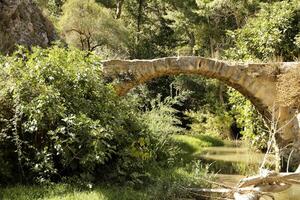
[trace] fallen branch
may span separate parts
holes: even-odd
[[[241,179],[239,183],[236,187],[230,187],[226,186],[223,188],[215,188],[211,189],[203,188],[185,188],[185,190],[200,193],[216,193],[227,194],[231,196],[236,200],[257,200],[264,196],[268,196],[275,200],[274,196],[270,193],[276,193],[284,191],[290,188],[294,184],[300,184],[300,172],[290,173],[278,173],[271,171],[265,170],[265,173],[260,175],[254,176],[249,177]],[[209,183],[217,185],[222,187],[224,185],[210,181],[203,179],[204,180],[209,182]]]
[[[300,179],[300,172],[296,172],[298,173],[273,173],[269,175],[265,176],[257,175],[258,176],[253,176],[241,179],[239,183],[238,187],[247,187],[253,185],[257,185],[265,183],[266,184],[270,184],[276,182],[283,182],[290,179]]]

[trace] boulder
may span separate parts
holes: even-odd
[[[0,51],[4,54],[11,53],[15,49],[16,45],[23,45],[28,47],[35,46],[47,47],[56,37],[55,29],[51,22],[44,16],[42,12],[36,4],[31,0],[0,0]]]

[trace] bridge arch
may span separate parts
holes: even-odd
[[[194,56],[186,56],[182,57],[169,57],[150,60],[111,60],[102,62],[104,75],[114,83],[116,90],[119,95],[124,95],[131,89],[136,86],[152,79],[166,75],[193,74],[200,75],[204,77],[217,79],[234,88],[250,100],[260,113],[266,118],[270,118],[271,113],[277,94],[276,86],[277,82],[277,77],[281,74],[285,73],[290,69],[297,67],[300,67],[299,63],[259,63],[255,64],[251,63],[237,63],[218,60]],[[284,129],[284,133],[281,136],[281,140],[286,143],[300,138],[298,121],[294,119],[294,123],[292,123]],[[282,124],[294,117],[294,113],[289,108],[279,107],[277,108],[280,118],[280,123]]]

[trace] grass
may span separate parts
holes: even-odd
[[[79,188],[73,185],[65,184],[54,184],[47,186],[29,186],[19,185],[0,189],[0,199],[3,200],[152,200],[163,199],[168,200],[182,198],[188,198],[193,197],[193,194],[189,194],[184,190],[182,190],[180,186],[191,186],[198,187],[208,185],[196,177],[203,177],[208,175],[200,168],[197,170],[197,165],[190,165],[186,168],[178,168],[174,167],[169,169],[155,168],[152,175],[153,182],[139,189],[135,189],[130,186],[102,185],[98,185],[90,189],[84,188]]]
[[[182,151],[179,156],[185,160],[185,162],[191,162],[192,160],[199,159],[199,156],[203,151],[205,147],[219,146],[223,146],[225,144],[222,140],[212,137],[208,135],[173,135],[172,138],[175,143],[180,147]]]
[[[198,187],[202,186],[208,187],[207,183],[198,178],[209,178],[207,173],[199,161],[199,155],[203,150],[204,147],[217,146],[223,145],[223,141],[207,136],[175,135],[171,138],[182,150],[178,156],[182,162],[176,163],[171,167],[167,167],[163,168],[158,166],[151,166],[150,169],[151,179],[150,183],[146,183],[137,189],[135,189],[131,186],[101,185],[97,185],[90,189],[77,187],[73,185],[65,184],[54,184],[46,186],[26,186],[22,185],[12,186],[4,188],[0,188],[0,200],[86,200],[136,200],[177,199],[192,198],[194,194],[190,194],[182,190],[180,186],[191,186]]]
[[[172,138],[182,149],[188,153],[194,154],[196,153],[200,153],[203,149],[203,147],[222,146],[224,145],[223,141],[219,139],[212,137],[208,135],[173,135]]]
[[[139,191],[136,191],[129,187],[105,186],[98,186],[94,188],[90,189],[81,189],[74,186],[69,185],[65,184],[55,184],[50,186],[17,186],[0,189],[0,193],[3,200],[82,200],[129,200],[134,200],[138,199],[142,200],[150,198],[146,195]]]

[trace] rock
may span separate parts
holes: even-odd
[[[12,52],[17,44],[27,46],[27,47],[34,46],[38,46],[45,47],[49,46],[51,41],[55,40],[56,36],[54,27],[50,21],[44,16],[38,6],[31,0],[0,0],[0,52],[4,53],[4,54]]]

